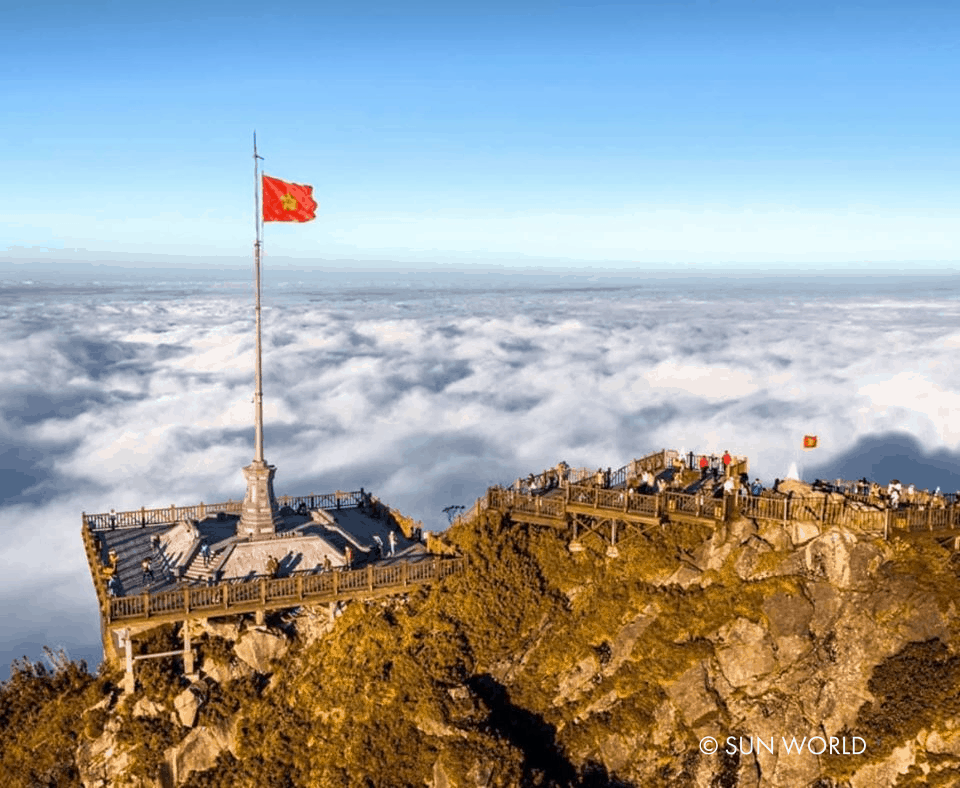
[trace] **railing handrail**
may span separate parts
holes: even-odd
[[[385,564],[373,564],[353,570],[335,570],[316,574],[309,570],[291,573],[281,578],[256,577],[239,582],[224,581],[213,586],[201,585],[151,593],[108,598],[108,619],[147,618],[177,611],[188,613],[216,610],[230,611],[232,597],[234,606],[255,601],[266,603],[296,597],[298,602],[306,603],[319,598],[337,600],[360,592],[404,587],[445,577],[464,568],[463,557],[434,557],[412,561],[402,561]],[[317,578],[318,590],[304,589],[307,578]]]
[[[210,514],[222,512],[229,513],[241,513],[242,501],[230,501],[211,504],[199,503],[191,506],[158,508],[91,514],[83,514],[84,525],[92,531],[140,527],[148,525],[165,525],[175,523],[185,519],[203,519]],[[288,506],[295,509],[302,505],[312,508],[337,508],[338,500],[341,508],[356,508],[363,499],[371,497],[368,491],[338,491],[333,493],[317,494],[298,496],[281,496],[277,498],[278,506],[283,507]]]
[[[605,489],[585,484],[572,484],[567,487],[563,495],[547,497],[498,487],[489,488],[486,500],[491,508],[538,515],[560,520],[566,516],[568,505],[587,506],[598,510],[632,512],[645,511],[649,517],[656,513],[693,514],[705,520],[720,519],[709,515],[721,506],[723,519],[738,515],[779,521],[800,520],[834,524],[855,524],[860,527],[887,528],[908,531],[932,531],[953,529],[960,526],[957,515],[960,508],[953,503],[942,507],[915,505],[896,509],[882,508],[860,509],[850,505],[851,499],[832,500],[825,494],[803,495],[726,495],[719,499],[706,492],[688,493],[673,491],[645,494],[618,489]]]

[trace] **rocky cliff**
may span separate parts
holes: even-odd
[[[562,533],[512,524],[495,513],[455,527],[445,538],[468,558],[468,571],[407,598],[348,606],[336,611],[303,609],[257,629],[251,621],[195,624],[202,680],[187,686],[174,659],[143,662],[135,695],[120,696],[117,675],[75,680],[67,689],[19,672],[3,692],[47,682],[37,702],[59,710],[61,772],[52,783],[24,775],[31,744],[49,732],[38,715],[19,714],[13,743],[5,736],[2,766],[22,785],[147,786],[432,786],[436,788],[499,786],[817,786],[960,785],[960,658],[956,608],[960,586],[951,551],[933,541],[887,542],[849,530],[741,520],[718,528],[668,525],[619,544],[619,558],[607,558],[599,543],[570,554]],[[175,647],[171,632],[157,631],[151,650]]]

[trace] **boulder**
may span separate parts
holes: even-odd
[[[230,749],[232,744],[230,732],[228,726],[199,726],[193,730],[175,747],[167,750],[166,756],[179,783],[187,779],[192,772],[202,772],[213,767],[220,753]]]
[[[282,658],[290,646],[285,637],[271,632],[258,630],[247,630],[233,648],[237,657],[256,671],[260,673],[269,673],[272,669],[273,662]]]
[[[132,710],[133,717],[155,717],[163,714],[165,710],[163,705],[150,700],[144,697],[137,701]]]
[[[232,678],[230,666],[212,659],[204,659],[201,668],[203,674],[219,684],[223,685]]]
[[[808,543],[803,552],[806,571],[814,577],[825,579],[838,589],[853,588],[868,579],[859,574],[855,576],[852,570],[851,558],[857,544],[856,537],[848,531],[833,528]]]
[[[200,701],[197,695],[193,692],[191,688],[187,688],[174,698],[174,705],[181,724],[186,727],[192,727],[195,723],[197,714],[200,706]]]
[[[240,632],[240,627],[238,622],[231,620],[222,620],[200,619],[191,624],[191,633],[196,636],[206,633],[212,636],[220,637],[228,641],[235,641],[239,638]]]
[[[791,521],[788,526],[791,541],[793,545],[798,547],[806,544],[820,536],[820,527],[818,522],[814,521]]]

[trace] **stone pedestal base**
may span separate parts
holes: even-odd
[[[276,472],[276,467],[263,462],[255,461],[242,469],[247,482],[247,491],[243,502],[241,517],[237,524],[236,536],[257,538],[274,534],[281,522],[272,482]]]

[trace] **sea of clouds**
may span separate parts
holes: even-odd
[[[265,456],[277,470],[278,495],[364,488],[435,530],[446,526],[445,506],[469,505],[489,487],[564,461],[573,466],[614,467],[661,448],[748,455],[752,474],[769,483],[796,462],[805,478],[899,477],[928,487],[960,488],[960,364],[960,277],[625,276],[437,273],[268,273],[264,282]],[[100,658],[97,607],[80,539],[80,513],[239,499],[245,490],[240,468],[253,458],[253,310],[248,273],[132,270],[112,274],[29,272],[8,267],[0,272],[0,602],[0,677],[14,656],[38,657],[44,642],[96,664]],[[820,449],[801,452],[803,434],[819,435]]]

